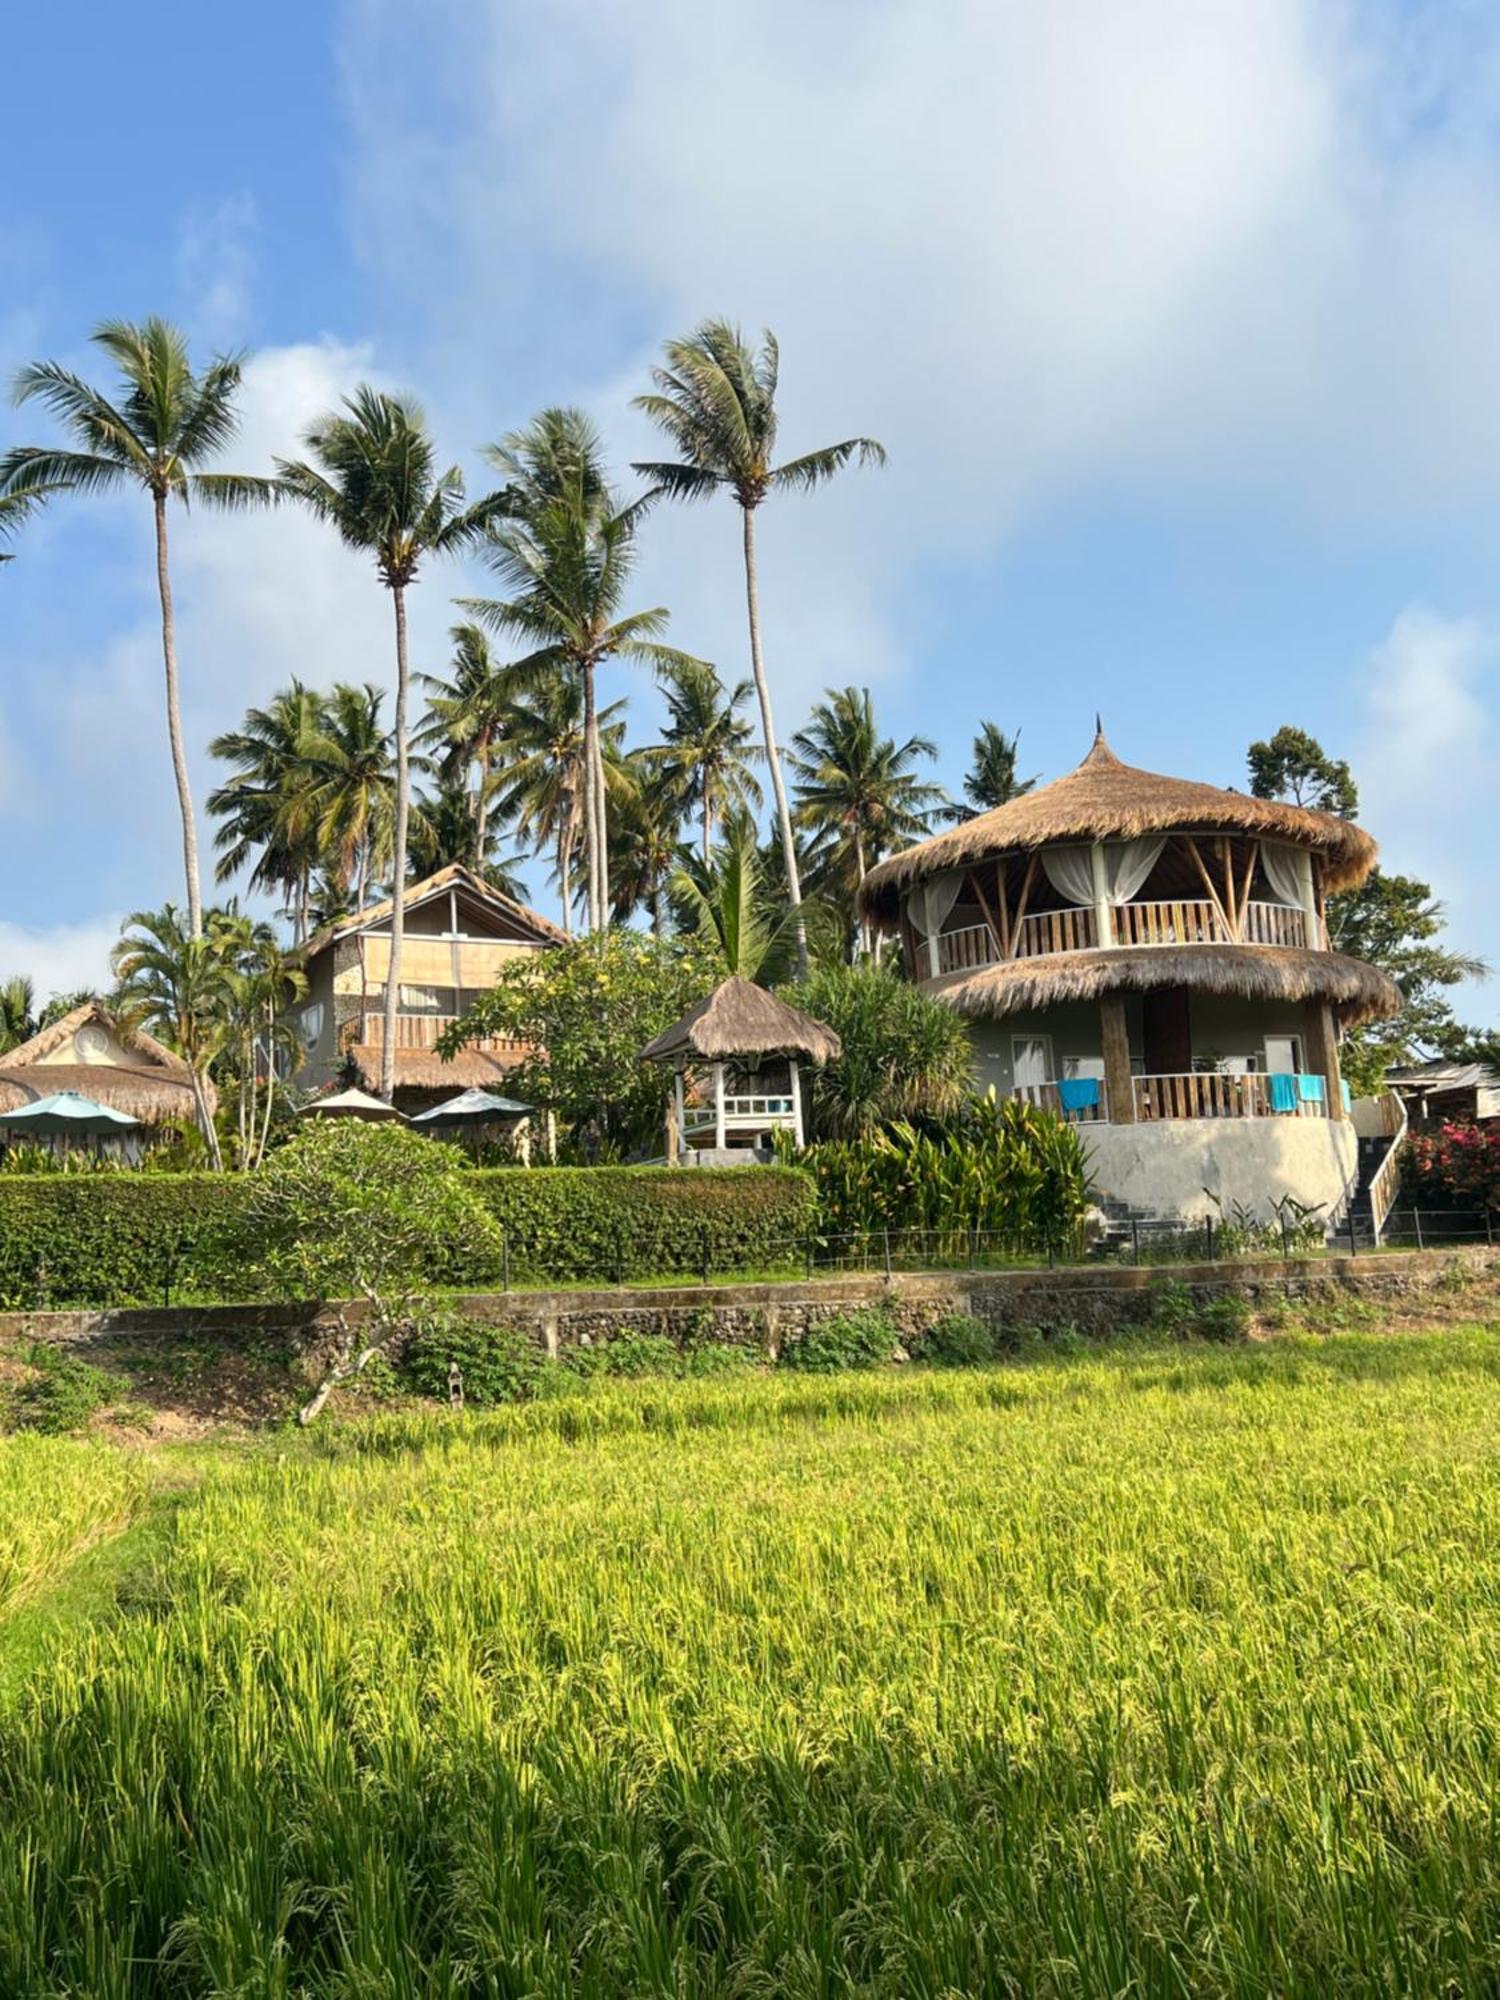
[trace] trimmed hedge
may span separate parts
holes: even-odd
[[[477,1170],[464,1176],[504,1230],[512,1283],[588,1283],[764,1268],[796,1258],[815,1223],[815,1192],[805,1173],[774,1167],[692,1170],[626,1167]],[[241,1300],[254,1296],[244,1221],[251,1185],[233,1175],[17,1175],[0,1181],[0,1309],[142,1305],[174,1298]],[[490,1256],[475,1258],[461,1242],[433,1245],[432,1278],[439,1285],[485,1289],[498,1285],[505,1273]]]

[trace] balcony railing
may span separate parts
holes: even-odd
[[[1305,912],[1296,907],[1264,902],[1246,903],[1238,935],[1226,922],[1217,904],[1205,899],[1123,903],[1112,908],[1113,946],[1125,948],[1154,948],[1241,943],[1307,949],[1308,927]],[[1034,913],[1023,917],[1016,929],[1010,958],[1052,955],[1094,949],[1099,941],[1095,913],[1090,907],[1071,906],[1060,910]],[[991,925],[984,923],[944,932],[935,939],[938,976],[980,969],[1006,959]]]
[[[790,1127],[795,1119],[794,1101],[789,1094],[726,1096],[724,1100],[724,1123],[728,1130],[784,1125]],[[684,1131],[691,1133],[716,1129],[716,1112],[712,1103],[689,1103],[684,1110]]]
[[[1010,1097],[1056,1114],[1068,1122],[1082,1124],[1108,1122],[1108,1106],[1106,1089],[1103,1079],[1088,1079],[1064,1084],[1056,1080],[1012,1087]],[[1091,1102],[1087,1094],[1087,1085],[1092,1085],[1094,1093]]]
[[[1288,1074],[1284,1077],[1260,1073],[1193,1072],[1134,1077],[1136,1122],[1140,1123],[1163,1119],[1202,1119],[1284,1117],[1328,1117],[1327,1087],[1322,1077]]]
[[[462,1017],[449,1014],[397,1014],[395,1042],[397,1049],[434,1050],[443,1033]],[[485,1036],[465,1046],[491,1054],[522,1055],[529,1051],[530,1045],[524,1041],[498,1036]],[[356,1040],[367,1046],[384,1047],[384,1014],[367,1012],[358,1018]]]

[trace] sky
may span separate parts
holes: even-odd
[[[1247,743],[1294,722],[1351,762],[1385,865],[1429,880],[1447,908],[1452,943],[1500,965],[1493,794],[1500,753],[1500,14],[1483,0],[1053,0],[749,0],[732,10],[689,1],[267,0],[247,14],[158,0],[133,10],[56,0],[8,24],[10,199],[0,219],[0,373],[44,355],[96,374],[86,335],[100,319],[163,312],[188,330],[196,353],[246,351],[241,432],[223,465],[260,472],[360,379],[416,393],[444,454],[482,487],[480,448],[552,402],[582,404],[601,424],[621,480],[657,446],[630,407],[665,339],[721,314],[781,341],[781,440],[788,455],[859,432],[883,441],[889,465],[765,507],[759,522],[766,652],[784,738],[826,686],[869,685],[886,729],[939,742],[938,777],[956,790],[980,719],[1020,729],[1024,771],[1059,776],[1087,752],[1097,711],[1119,756],[1144,767],[1243,787]],[[30,972],[40,994],[100,980],[123,915],[180,895],[180,847],[165,733],[148,504],[133,494],[54,505],[0,571],[0,974]],[[199,806],[215,777],[207,741],[288,681],[392,680],[389,602],[371,571],[311,519],[187,514],[171,523],[185,712]],[[645,532],[636,603],[671,608],[671,639],[736,678],[748,670],[737,519],[729,501],[658,511]],[[481,570],[429,567],[411,595],[415,665],[441,669],[454,596],[485,589]],[[657,706],[638,671],[614,669],[605,692],[631,695],[634,735],[652,740]],[[43,412],[2,407],[0,445],[50,436]],[[1466,1019],[1500,1022],[1500,979],[1458,995]],[[64,122],[58,99],[81,76],[111,80]],[[526,871],[534,901],[553,909],[542,862]]]

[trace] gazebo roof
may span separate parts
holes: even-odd
[[[829,1028],[747,979],[733,974],[673,1026],[659,1035],[642,1051],[642,1059],[656,1061],[757,1061],[778,1057],[804,1058],[818,1065],[841,1055],[840,1038]]]
[[[0,1057],[0,1110],[9,1110],[59,1092],[75,1091],[147,1124],[196,1120],[196,1106],[188,1064],[140,1026],[131,1027],[113,1015],[100,1001],[88,1000]],[[80,1029],[93,1026],[101,1029],[124,1059],[61,1061],[59,1055],[72,1047]],[[212,1083],[204,1083],[210,1109],[217,1103]]]
[[[1194,830],[1260,836],[1313,850],[1322,856],[1329,889],[1351,887],[1363,879],[1375,862],[1375,843],[1361,828],[1337,816],[1191,781],[1159,775],[1123,763],[1111,750],[1100,727],[1089,754],[1076,769],[1048,785],[975,817],[877,865],[865,876],[860,901],[866,912],[888,923],[895,920],[900,894],[921,879],[1003,855],[1061,842],[1135,838],[1150,833]]]

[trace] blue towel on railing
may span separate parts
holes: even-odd
[[[1100,1100],[1100,1084],[1097,1078],[1078,1077],[1059,1080],[1057,1086],[1061,1108],[1067,1112],[1076,1112],[1098,1108]]]
[[[1268,1080],[1270,1105],[1273,1113],[1292,1113],[1297,1110],[1299,1102],[1298,1077],[1293,1073],[1269,1073]]]
[[[1299,1090],[1302,1101],[1322,1104],[1325,1100],[1325,1079],[1320,1074],[1300,1073],[1298,1077]]]
[[[1352,1113],[1352,1090],[1347,1080],[1341,1079],[1340,1085],[1343,1110],[1347,1116]]]

